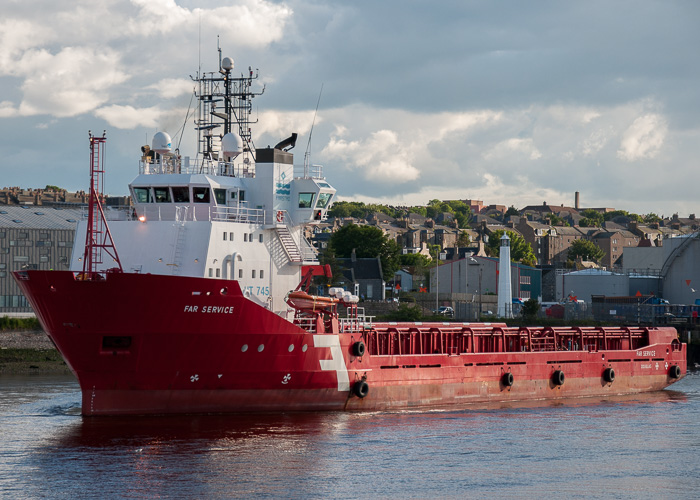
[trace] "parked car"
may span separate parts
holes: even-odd
[[[450,317],[454,317],[454,310],[452,307],[446,306],[442,306],[435,310],[431,311],[435,314],[442,315]]]

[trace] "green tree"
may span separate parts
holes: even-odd
[[[569,248],[567,256],[569,260],[574,261],[579,257],[583,258],[583,260],[593,261],[598,263],[606,254],[605,252],[591,241],[582,239],[578,239],[573,242]]]
[[[504,233],[507,233],[510,239],[510,251],[511,261],[515,262],[519,262],[525,265],[533,266],[536,265],[536,258],[530,244],[520,235],[512,231],[497,230],[489,235],[489,240],[486,249],[487,256],[498,257],[500,253],[500,240]]]
[[[461,231],[457,240],[457,246],[460,247],[468,247],[471,243],[471,239],[469,234],[465,231]]]
[[[615,210],[610,212],[606,212],[603,216],[604,220],[607,221],[611,220],[617,217],[622,216],[627,217],[634,221],[641,222],[643,218],[637,214],[628,212],[624,210]]]
[[[431,262],[429,258],[424,255],[417,253],[412,254],[405,254],[400,256],[400,263],[402,266],[423,267],[429,266]]]
[[[536,317],[540,307],[540,305],[537,299],[532,299],[532,298],[525,301],[522,309],[522,313],[525,318],[530,321],[534,320]]]
[[[592,209],[587,209],[581,212],[581,214],[583,217],[579,222],[580,227],[601,227],[604,222],[604,218],[602,214]]]
[[[400,266],[400,250],[396,242],[386,237],[380,228],[373,226],[359,226],[352,223],[341,228],[331,235],[330,244],[338,257],[349,258],[354,248],[357,258],[365,258],[380,257],[384,280],[389,281]]]
[[[549,225],[556,226],[569,226],[569,223],[562,218],[553,213],[549,213],[544,216],[544,217],[549,220]]]
[[[654,213],[650,213],[645,215],[642,217],[643,222],[648,224],[652,223],[659,222],[662,220],[657,214]]]
[[[520,214],[519,210],[517,210],[514,206],[510,206],[507,210],[504,215],[507,216],[519,216]]]

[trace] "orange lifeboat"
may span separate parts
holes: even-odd
[[[319,296],[314,296],[302,291],[293,291],[288,294],[286,300],[287,304],[296,309],[303,310],[319,311],[322,310],[327,309],[339,302],[339,299],[331,297]]]

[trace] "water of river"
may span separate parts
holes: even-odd
[[[631,397],[580,400],[536,405],[511,405],[443,411],[364,413],[336,413],[148,418],[81,418],[78,385],[70,376],[0,376],[0,496],[12,498],[393,498],[694,498],[700,496],[700,372],[692,372],[670,390]]]

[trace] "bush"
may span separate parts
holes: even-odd
[[[17,318],[5,316],[0,318],[0,331],[23,330],[34,330],[41,329],[41,326],[36,318]]]
[[[420,321],[422,318],[422,313],[421,308],[415,305],[411,305],[404,303],[400,303],[397,310],[387,314],[387,320],[392,321],[404,321],[411,322]]]

